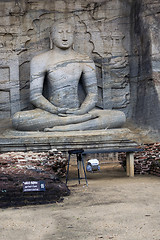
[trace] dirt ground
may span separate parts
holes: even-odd
[[[151,175],[145,176],[136,176],[133,178],[127,178],[124,171],[118,164],[111,167],[102,167],[100,173],[87,173],[89,186],[87,187],[83,179],[79,185],[77,180],[70,180],[68,184],[71,191],[71,196],[65,197],[64,202],[46,205],[32,206],[17,208],[0,209],[0,240],[56,240],[60,239],[71,240],[96,240],[100,239],[129,240],[160,240],[160,178]],[[75,177],[75,169],[71,168],[70,176]]]

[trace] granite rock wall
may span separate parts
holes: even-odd
[[[29,97],[30,61],[32,57],[52,47],[49,39],[50,27],[53,22],[59,19],[65,19],[71,21],[75,26],[76,31],[74,49],[82,53],[88,54],[95,62],[96,66],[98,83],[98,91],[99,95],[98,106],[105,109],[118,109],[123,111],[129,119],[133,119],[139,124],[144,125],[149,125],[156,129],[160,129],[159,117],[160,113],[159,104],[159,96],[160,92],[159,85],[159,50],[160,46],[159,42],[159,28],[158,30],[160,3],[156,0],[101,0],[97,1],[93,0],[75,0],[71,1],[67,0],[11,0],[3,1],[0,1],[0,17],[1,17],[0,30],[0,118],[10,117],[14,112],[33,108],[29,102]],[[14,73],[11,69],[14,69]],[[15,61],[10,60],[15,59]]]
[[[132,115],[134,119],[138,125],[145,125],[160,130],[160,87],[159,83],[160,75],[160,33],[159,28],[160,18],[159,14],[160,8],[160,2],[156,0],[151,1],[147,0],[136,0],[132,2],[131,13],[131,51],[130,74],[131,97],[132,107]]]
[[[50,27],[57,19],[65,19],[71,21],[75,26],[76,31],[74,49],[82,53],[88,54],[96,63],[99,97],[98,106],[107,109],[113,108],[116,109],[121,109],[127,114],[129,111],[130,98],[129,67],[128,59],[130,48],[130,35],[129,31],[130,25],[130,4],[126,1],[115,0],[111,1],[101,0],[97,1],[85,0],[78,1],[60,0],[55,0],[51,1],[47,0],[32,0],[24,1],[26,0],[13,1],[0,1],[0,13],[1,17],[0,34],[0,55],[3,56],[6,52],[12,54],[13,53],[18,56],[19,66],[19,94],[21,110],[26,109],[31,107],[29,103],[29,82],[30,74],[29,67],[31,58],[41,52],[48,50],[51,46],[49,36]],[[9,99],[9,93],[2,101],[3,107],[0,108],[4,117]],[[5,86],[2,86],[1,95],[6,91]],[[1,71],[4,71],[2,66]]]

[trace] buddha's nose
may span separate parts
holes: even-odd
[[[63,33],[63,40],[67,40],[67,35],[65,31]]]

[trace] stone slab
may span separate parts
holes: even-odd
[[[0,119],[4,119],[11,116],[18,111],[20,111],[20,103],[19,76],[19,62],[18,57],[16,54],[12,53],[1,53],[0,62],[0,88],[1,92],[0,103],[0,113],[1,111]]]
[[[12,130],[7,130],[3,132],[0,137],[0,152],[17,151],[33,151],[38,152],[43,151],[47,151],[54,148],[58,149],[62,151],[67,151],[73,149],[81,148],[86,149],[108,149],[133,148],[137,147],[136,139],[134,135],[130,130],[126,128],[120,129],[97,130],[93,131],[81,131],[73,132],[75,131],[65,132],[27,132]]]

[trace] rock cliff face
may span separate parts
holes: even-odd
[[[131,97],[132,106],[133,111],[133,115],[132,115],[137,123],[143,125],[148,125],[155,129],[160,129],[160,121],[158,120],[160,117],[160,86],[159,82],[160,76],[160,33],[159,29],[160,17],[159,13],[160,9],[160,2],[156,0],[151,1],[147,0],[143,0],[141,1],[137,0],[133,1],[131,9],[131,58],[130,71]]]
[[[5,118],[9,117],[16,111],[32,108],[29,102],[29,84],[30,72],[29,67],[32,57],[52,47],[49,38],[50,27],[57,19],[65,19],[70,21],[76,25],[75,42],[74,49],[79,52],[87,54],[95,61],[96,65],[98,84],[99,100],[97,105],[105,109],[118,109],[124,111],[127,117],[142,125],[148,125],[156,129],[160,129],[160,107],[159,100],[160,94],[159,79],[160,55],[159,51],[160,47],[160,37],[158,25],[160,21],[159,17],[160,5],[159,0],[101,0],[97,1],[93,0],[56,0],[52,1],[46,0],[19,0],[15,1],[11,0],[0,1],[0,14],[1,18],[0,33],[0,118]]]

